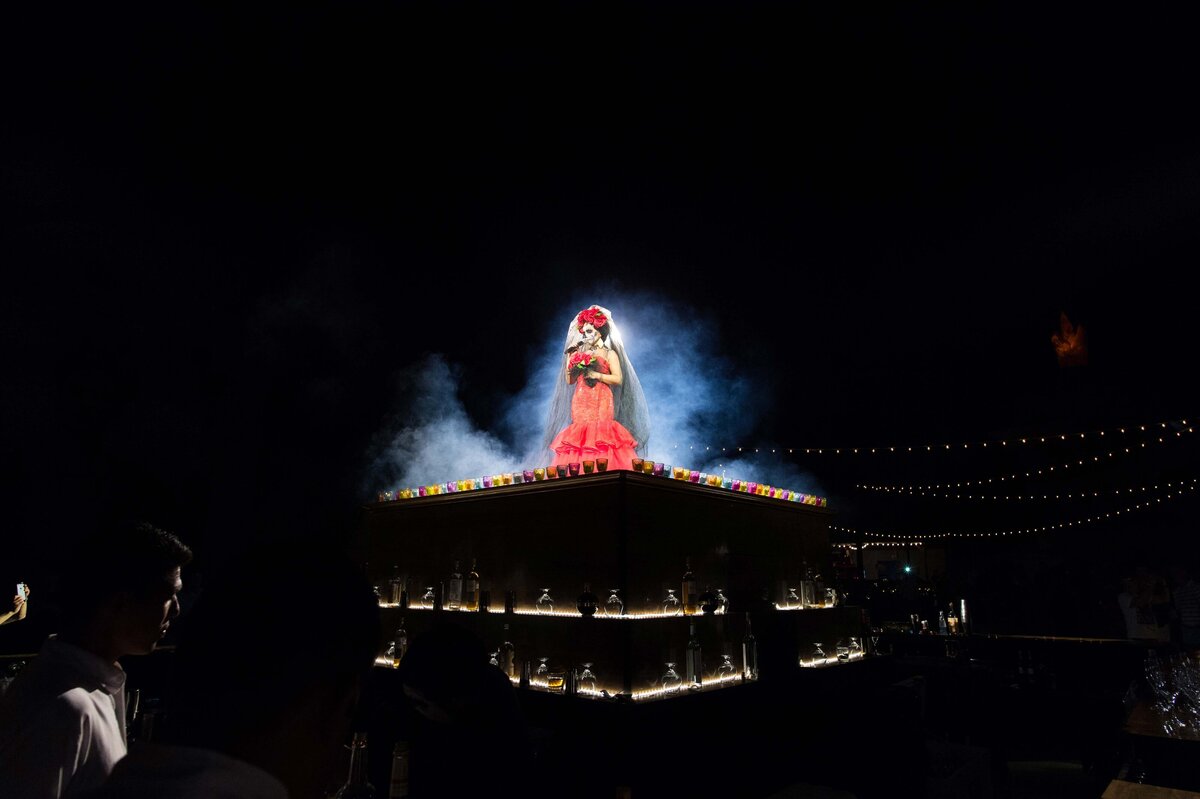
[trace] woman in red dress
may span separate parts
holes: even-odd
[[[608,310],[598,306],[591,306],[576,315],[569,330],[564,351],[564,368],[551,409],[551,418],[547,430],[553,466],[604,458],[608,458],[608,470],[629,469],[633,458],[644,451],[648,432],[648,416],[642,391]],[[564,426],[565,416],[569,410],[569,423]]]

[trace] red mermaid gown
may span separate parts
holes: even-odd
[[[637,443],[627,429],[614,419],[614,402],[612,390],[607,384],[597,381],[594,386],[588,386],[585,378],[579,377],[576,381],[571,405],[572,422],[557,435],[550,446],[554,455],[552,466],[564,465],[604,457],[608,458],[608,470],[631,469]],[[612,373],[608,363],[603,358],[597,358],[598,371],[605,374]]]

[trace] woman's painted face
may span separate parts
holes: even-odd
[[[589,343],[594,343],[599,337],[598,331],[596,329],[591,323],[585,323],[582,329],[583,340]]]

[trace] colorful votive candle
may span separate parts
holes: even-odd
[[[607,470],[608,462],[608,458],[604,457],[596,458],[596,467],[599,472],[604,472]]]
[[[634,457],[631,463],[631,467],[633,471],[642,471],[643,467],[643,459],[641,458]]]
[[[512,484],[524,484],[524,476],[523,472],[514,472],[512,475]]]
[[[595,462],[591,460],[586,460],[582,462],[583,473],[590,474],[594,472],[595,468]]]
[[[692,483],[698,483],[701,473],[693,470],[689,475],[689,481]]]
[[[661,462],[655,462],[653,465],[652,474],[657,477],[661,477],[663,474],[665,464]]]
[[[572,462],[567,465],[568,469],[569,476],[577,476],[580,472],[580,468],[581,464],[578,462]]]
[[[534,481],[535,477],[535,470],[527,469],[522,471],[523,478],[526,483]]]
[[[484,488],[491,488],[493,485],[493,478],[490,476],[484,476],[482,479]]]
[[[740,491],[742,486],[741,480],[732,480],[730,486],[733,491]]]
[[[751,483],[746,484],[746,492],[753,494],[757,494],[758,484],[754,482],[749,482]]]
[[[644,460],[642,465],[642,469],[643,473],[648,474],[653,474],[654,462],[649,460]]]
[[[533,476],[536,481],[540,481],[544,480],[546,475],[544,467],[538,467],[533,470]]]
[[[557,478],[564,478],[568,476],[568,466],[564,464],[560,464],[555,467],[557,472]]]
[[[514,473],[504,473],[504,485],[512,485],[514,482]]]

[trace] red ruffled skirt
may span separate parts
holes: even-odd
[[[608,458],[608,470],[631,469],[637,443],[627,429],[614,419],[614,412],[612,390],[605,384],[597,382],[595,386],[588,386],[585,380],[579,378],[572,401],[572,422],[557,435],[549,447],[553,453],[552,465],[563,465],[601,458]]]

